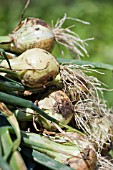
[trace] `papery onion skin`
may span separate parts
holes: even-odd
[[[86,148],[81,152],[83,153],[81,153],[74,157],[74,156],[70,158],[66,161],[66,164],[70,166],[72,168],[76,170],[95,170],[97,161],[97,157],[96,153],[93,149],[86,147],[88,148]]]

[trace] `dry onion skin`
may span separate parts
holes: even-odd
[[[59,72],[59,65],[55,58],[48,52],[42,49],[36,48],[32,48],[34,49],[30,49],[24,52],[19,56],[17,58],[9,59],[9,60],[12,70],[13,71],[17,73],[18,77],[21,81],[23,85],[32,88],[43,88],[53,80]],[[6,60],[2,60],[1,64],[0,62],[0,67],[4,68],[5,69],[9,69],[9,66]]]
[[[51,28],[46,22],[42,20],[37,18],[29,17],[20,22],[16,28],[12,31],[12,33],[7,36],[0,36],[0,48],[2,48],[6,50],[6,51],[10,51],[14,53],[21,53],[27,50],[28,49],[35,48],[39,48],[44,49],[47,51],[51,52],[54,46],[55,42],[56,42],[61,45],[62,45],[71,51],[74,56],[75,57],[79,58],[82,56],[88,56],[88,54],[86,48],[87,43],[85,42],[88,40],[89,40],[93,39],[91,38],[84,40],[83,40],[74,32],[70,30],[71,26],[64,28],[63,27],[64,22],[69,19],[72,20],[78,21],[77,19],[70,18],[65,14],[63,18],[58,20],[55,25],[55,26]],[[79,21],[81,22],[85,24],[90,24],[83,21]]]
[[[88,147],[86,148],[82,151],[83,152],[74,157],[69,158],[66,163],[68,165],[75,170],[95,170],[97,161],[96,152],[95,154],[94,150]]]

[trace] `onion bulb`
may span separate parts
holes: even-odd
[[[24,86],[27,86],[31,88],[40,88],[45,86],[54,79],[59,72],[59,65],[55,58],[48,52],[42,49],[36,48],[32,48],[34,49],[30,49],[24,52],[19,56],[17,58],[9,59],[10,64],[12,69],[12,72],[16,72],[16,73],[18,77],[21,81]],[[6,60],[2,60],[1,64],[0,62],[0,67],[7,69],[9,69],[9,66]]]
[[[74,112],[73,111],[73,107],[71,102],[68,96],[63,91],[59,90],[57,91],[51,92],[51,90],[48,94],[48,95],[38,102],[38,107],[44,111],[51,116],[58,120],[63,124],[65,124],[65,125],[69,123],[72,118]],[[52,123],[41,116],[39,114],[38,120],[39,124],[40,124],[45,128],[48,130],[55,129],[56,129],[54,125]]]
[[[46,22],[42,20],[37,18],[29,17],[20,22],[16,28],[12,31],[12,33],[7,36],[0,36],[0,48],[3,48],[4,50],[19,54],[27,50],[28,49],[35,48],[39,48],[44,49],[49,52],[51,52],[54,46],[55,42],[56,42],[61,45],[62,45],[71,51],[74,56],[78,57],[86,55],[88,55],[86,48],[85,50],[86,40],[81,40],[78,35],[74,32],[70,30],[70,28],[71,26],[67,28],[62,28],[62,26],[64,23],[66,19],[70,19],[65,15],[64,16],[61,20],[58,20],[53,28],[50,27]]]
[[[51,29],[48,24],[41,20],[37,18],[26,18],[25,20],[21,21],[17,27],[17,28],[14,29],[12,33],[7,36],[3,36],[3,43],[1,39],[0,42],[0,48],[5,48],[3,49],[8,50],[17,53],[21,53],[28,49],[34,48],[38,48],[45,49],[47,51],[51,52],[54,45],[54,35]]]

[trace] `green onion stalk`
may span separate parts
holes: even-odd
[[[0,74],[0,90],[5,92],[8,91],[6,92],[11,91],[9,92],[14,91],[24,91],[25,90],[23,85],[22,84],[7,77],[1,76]]]
[[[11,59],[10,60],[9,58],[10,68],[8,63],[6,60],[2,60],[0,64],[0,72],[4,72],[8,70],[10,72],[14,73],[14,77],[18,78],[24,86],[26,86],[32,88],[44,88],[56,77],[59,72],[59,65],[55,58],[48,52],[42,49],[36,48],[32,48],[34,49],[30,49],[24,52],[19,56],[15,58]]]
[[[32,121],[33,120],[33,116],[35,113],[32,109],[28,108],[19,108],[17,109],[12,111],[15,115],[18,121],[24,122],[23,121],[25,122],[26,121]]]
[[[86,40],[81,40],[77,34],[69,29],[71,27],[66,28],[62,28],[62,26],[67,19],[72,19],[64,15],[65,16],[61,19],[57,21],[56,25],[52,28],[44,21],[38,18],[29,17],[24,19],[23,21],[19,22],[18,26],[8,35],[6,36],[0,36],[0,48],[3,48],[4,50],[19,54],[27,50],[28,49],[35,48],[39,48],[44,49],[47,51],[51,52],[54,46],[55,42],[59,43],[59,44],[64,46],[71,51],[74,56],[81,56],[88,55],[87,52],[86,48],[85,50]],[[73,19],[71,20],[75,20],[77,19]]]
[[[32,133],[28,133],[22,132],[22,144],[35,150],[35,151],[39,151],[49,156],[57,161],[67,165],[76,170],[95,170],[97,162],[97,158],[95,149],[92,143],[90,143],[84,135],[80,135],[77,133],[70,132],[66,132],[65,135],[60,133],[61,134],[57,134],[54,136],[50,136],[48,137],[37,134]]]

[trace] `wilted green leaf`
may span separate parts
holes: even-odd
[[[6,118],[9,122],[14,130],[15,134],[17,136],[17,140],[16,138],[15,141],[13,143],[13,150],[16,150],[20,144],[21,138],[20,132],[20,128],[17,120],[14,114],[9,110],[5,104],[1,102],[0,105],[0,111],[1,111],[3,115],[5,115]]]
[[[71,170],[73,169],[65,165],[60,163],[61,162],[58,162],[46,155],[35,150],[33,150],[32,155],[34,160],[39,163],[51,169],[56,170]]]
[[[3,170],[11,170],[11,169],[8,164],[3,158],[3,157],[0,156],[0,169]]]
[[[14,151],[11,156],[9,163],[12,169],[13,170],[27,170],[27,169],[23,160],[19,152],[18,151]]]
[[[3,152],[3,155],[1,155],[5,158],[3,159],[7,159],[11,153],[12,152],[13,144],[10,136],[9,131],[7,127],[1,127],[0,130],[1,144]]]
[[[48,156],[33,149],[33,150],[28,149],[30,148],[24,148],[23,146],[22,152],[28,157],[29,157],[38,163],[43,165],[44,166],[48,167],[49,169],[56,170],[71,170],[73,169],[65,165],[60,163],[61,162],[56,161]]]
[[[18,151],[14,151],[13,149],[14,143],[12,139],[11,138],[9,130],[11,128],[7,127],[1,127],[0,129],[1,145],[3,151],[3,155],[0,156],[4,158],[3,159],[7,161],[7,165],[8,163],[9,165],[10,166],[12,170],[25,170],[27,169],[23,160],[21,156]],[[2,170],[6,170],[5,168]],[[0,164],[1,166],[1,161]]]

